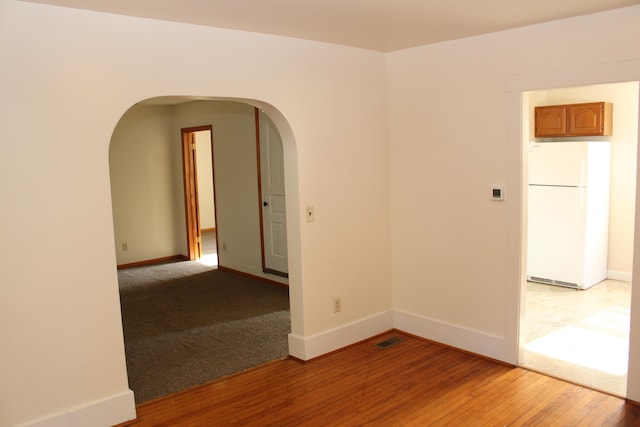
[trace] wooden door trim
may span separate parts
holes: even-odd
[[[183,168],[184,198],[185,202],[186,235],[187,241],[187,256],[189,260],[195,260],[201,258],[201,234],[200,230],[198,193],[197,184],[197,163],[194,158],[195,148],[195,142],[193,138],[193,134],[200,131],[210,131],[212,141],[212,125],[207,125],[181,129]],[[214,190],[214,207],[215,205],[215,188]]]
[[[260,128],[260,110],[256,107],[254,111],[256,142],[257,173],[258,198],[259,208],[259,220],[260,238],[261,260],[262,272],[268,272],[266,268],[265,248],[264,229],[264,201],[262,195],[262,180],[261,157],[261,153],[260,146],[261,148]]]
[[[216,244],[218,260],[218,267],[220,267],[220,259],[219,230],[217,210],[218,206],[217,197],[216,185],[215,172],[215,164],[214,143],[214,139],[212,126],[208,126],[210,133],[211,159],[212,171],[211,175],[213,192],[213,199],[214,207],[213,211],[214,219],[214,227]]]

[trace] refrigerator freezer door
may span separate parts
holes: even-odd
[[[577,142],[559,142],[537,143],[530,144],[529,149],[529,184],[538,185],[577,186],[581,186],[585,185],[587,163],[586,165],[586,155],[588,147],[588,142]]]
[[[537,279],[543,279],[545,283],[556,282],[561,285],[579,287],[584,287],[585,223],[584,204],[587,190],[569,187],[539,186],[529,186],[528,249],[527,276],[533,281],[542,281]]]

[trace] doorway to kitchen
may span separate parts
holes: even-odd
[[[558,142],[604,141],[611,147],[608,235],[606,246],[608,256],[606,279],[587,289],[582,290],[533,280],[527,282],[521,320],[524,347],[520,365],[530,369],[619,396],[626,396],[633,255],[634,241],[636,164],[638,139],[638,82],[631,82],[535,91],[523,94],[523,134],[525,158],[524,180],[526,185],[530,170],[535,167],[529,161],[528,150],[536,145]],[[571,104],[600,101],[613,103],[613,136],[551,139],[534,139],[534,106]],[[528,210],[528,224],[535,223],[541,213],[532,208],[534,202],[530,193],[523,208]],[[535,240],[534,229],[529,227],[529,242]],[[553,212],[554,206],[544,206],[545,215]],[[525,246],[522,253],[530,252]]]

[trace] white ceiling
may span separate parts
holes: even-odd
[[[134,16],[286,36],[327,42],[386,52],[487,33],[638,4],[640,0],[383,0],[25,0],[33,2]]]

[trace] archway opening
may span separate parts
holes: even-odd
[[[288,355],[288,335],[297,321],[290,314],[295,296],[285,285],[296,280],[295,273],[288,279],[263,273],[260,263],[258,195],[255,104],[265,111],[282,135],[286,188],[293,188],[285,209],[292,219],[288,225],[288,241],[299,239],[295,212],[289,213],[297,198],[295,191],[295,146],[288,124],[276,109],[266,104],[234,99],[207,99],[187,97],[159,97],[137,103],[125,113],[114,130],[109,154],[117,264],[133,267],[119,270],[119,276],[125,343],[130,384],[138,402],[150,399]],[[202,264],[180,262],[188,256],[187,224],[184,197],[182,129],[211,124],[215,147],[213,163],[216,186],[216,224],[221,272]],[[135,379],[135,365],[147,368],[169,388],[154,390],[150,378]],[[294,268],[299,255],[295,243],[289,252]],[[222,290],[222,282],[231,283],[236,296]],[[186,295],[187,285],[194,297],[195,305],[189,307]],[[135,272],[150,275],[144,283],[133,277]],[[238,332],[230,327],[245,322]],[[199,350],[205,355],[200,360],[195,357]],[[172,314],[186,314],[178,319]]]

